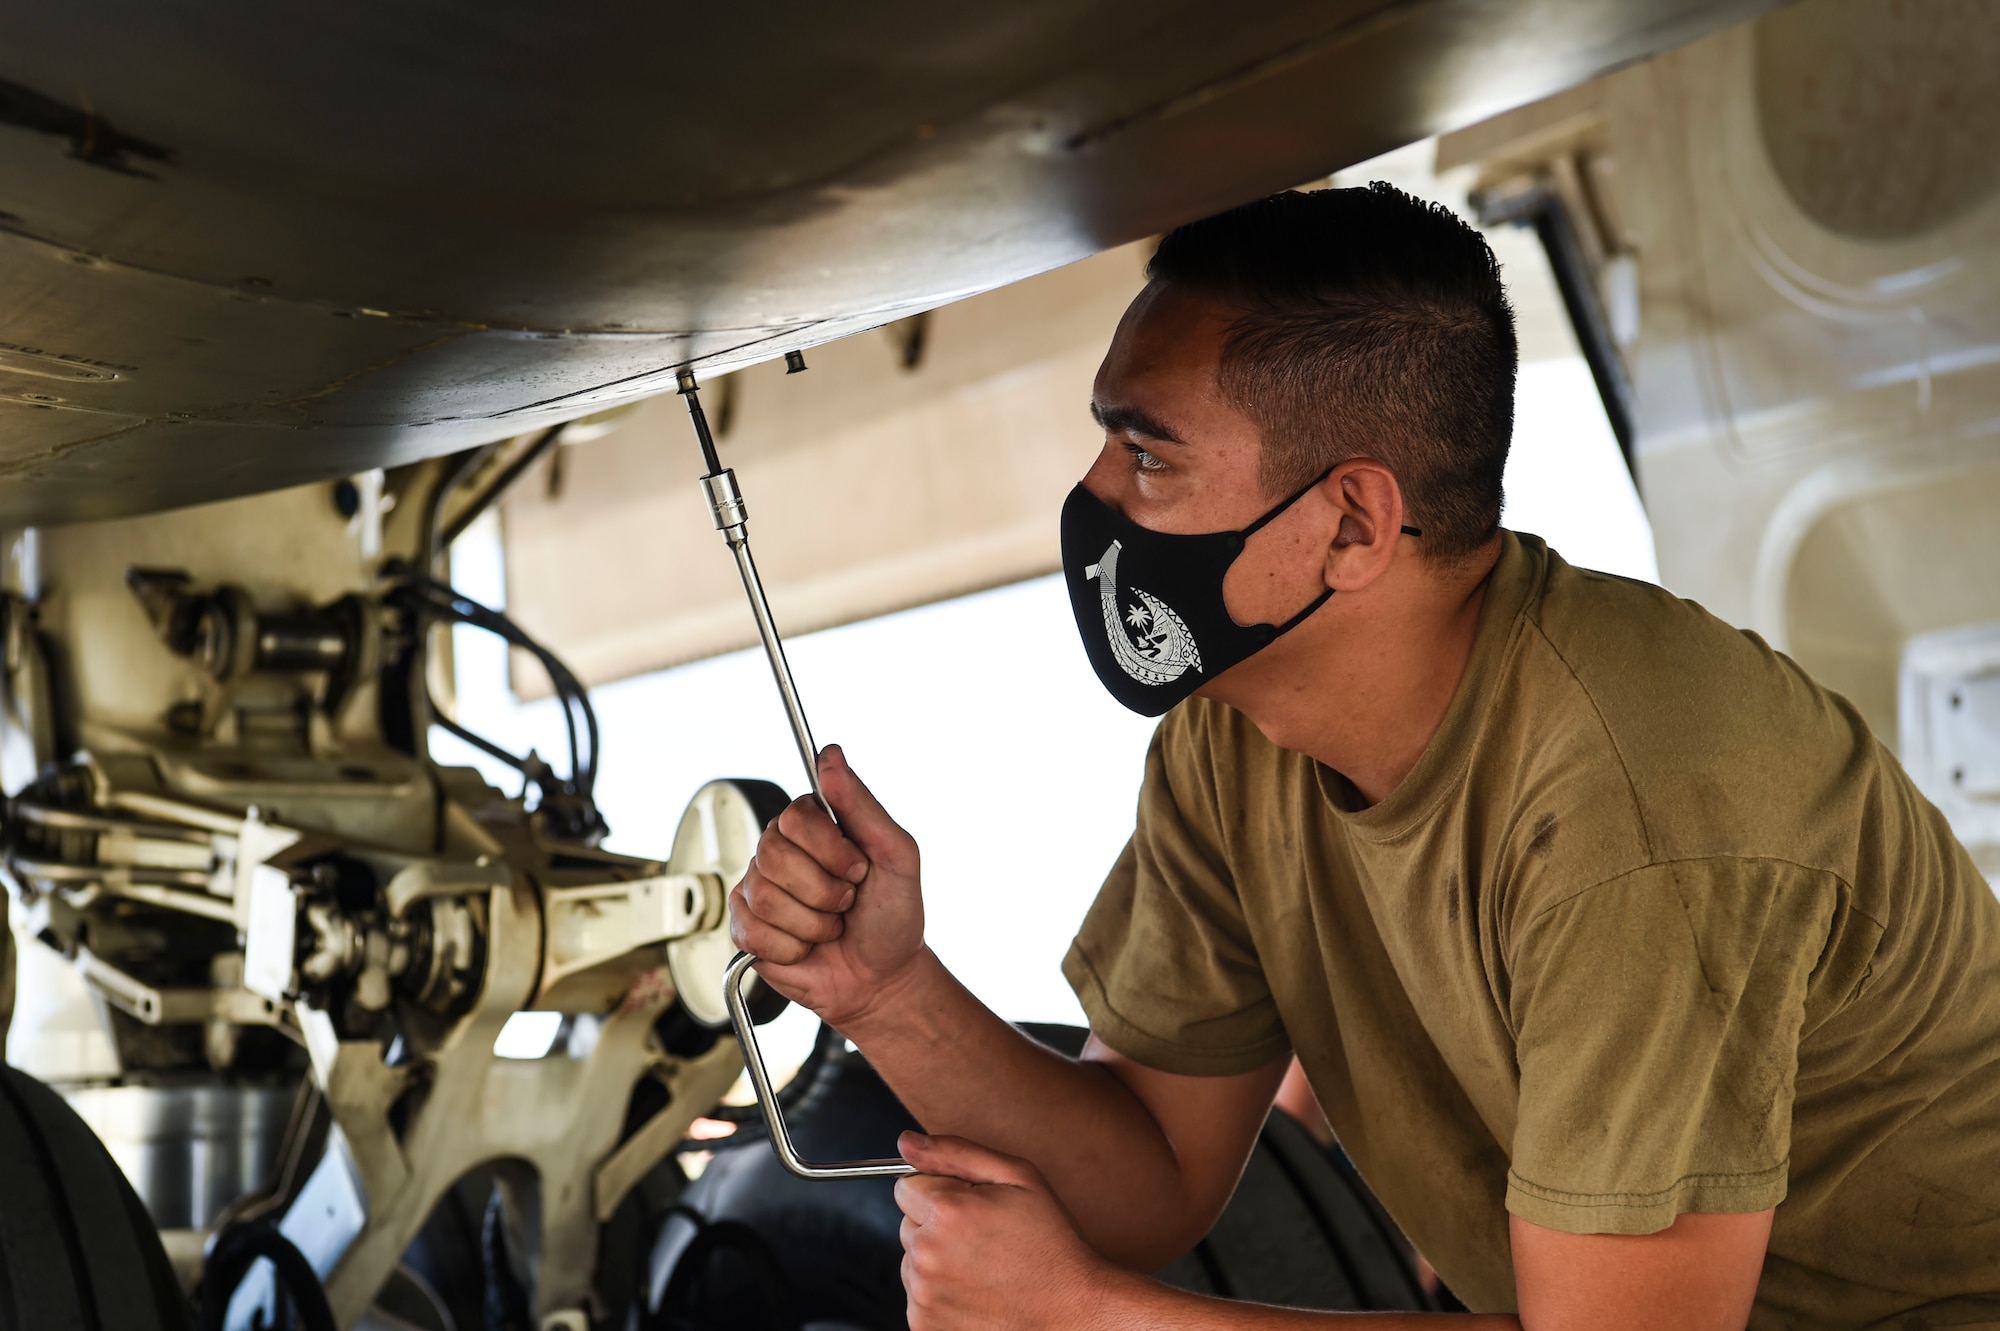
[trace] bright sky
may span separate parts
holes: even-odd
[[[787,641],[790,659],[818,740],[843,744],[857,770],[923,848],[928,942],[973,992],[1009,1019],[1082,1022],[1081,1011],[1059,972],[1059,961],[1097,887],[1129,834],[1152,723],[1113,703],[1088,669],[1059,577],[1047,577]],[[605,746],[597,793],[611,828],[610,849],[664,857],[681,812],[699,785],[719,776],[759,776],[799,793],[805,781],[761,651],[746,651],[595,689]],[[1657,582],[1651,529],[1609,430],[1585,364],[1574,356],[1526,363],[1519,379],[1516,431],[1506,477],[1505,525],[1539,534],[1572,563]],[[519,706],[507,688],[504,648],[463,627],[455,630],[461,722],[502,744],[564,762],[559,718],[551,701]],[[454,579],[462,592],[496,607],[505,601],[497,522],[489,515],[453,547]],[[511,793],[519,779],[446,734],[435,732],[432,750],[442,762],[470,762]],[[774,1063],[811,1038],[811,1019],[792,1013],[769,1032]],[[1523,273],[1522,280],[1548,281],[1545,270]]]

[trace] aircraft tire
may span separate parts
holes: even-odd
[[[0,1202],[0,1331],[190,1331],[190,1312],[153,1222],[102,1143],[59,1095],[18,1069],[0,1066],[0,1179],[6,1182]]]

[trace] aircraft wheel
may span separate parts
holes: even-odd
[[[0,1330],[23,1331],[189,1331],[190,1311],[152,1221],[115,1162],[82,1119],[53,1091],[18,1069],[0,1066],[0,1179],[5,1179],[5,1197],[0,1202]]]
[[[749,866],[764,828],[790,803],[790,795],[772,782],[738,777],[707,782],[692,798],[678,826],[667,868],[670,873],[701,873],[720,878],[725,892],[734,887]],[[667,961],[678,992],[677,1009],[700,1027],[713,1031],[728,1027],[728,1014],[722,993],[724,972],[737,950],[730,938],[726,916],[714,928],[667,944]],[[752,1009],[760,1024],[782,1012],[786,1002],[758,981],[750,989]]]

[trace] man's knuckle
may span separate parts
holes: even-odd
[[[780,831],[795,842],[811,827],[817,808],[810,796],[802,796],[787,806],[779,816],[778,823]]]
[[[760,845],[753,859],[752,867],[755,877],[766,882],[780,881],[787,875],[789,855],[792,849],[788,843],[779,841],[768,845]]]
[[[752,881],[746,882],[744,894],[745,904],[751,914],[768,923],[779,924],[778,914],[788,893],[767,877],[760,875]]]

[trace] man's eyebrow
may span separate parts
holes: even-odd
[[[1139,408],[1123,405],[1106,405],[1093,401],[1090,407],[1092,417],[1108,433],[1121,433],[1181,445],[1183,440],[1168,427]]]

